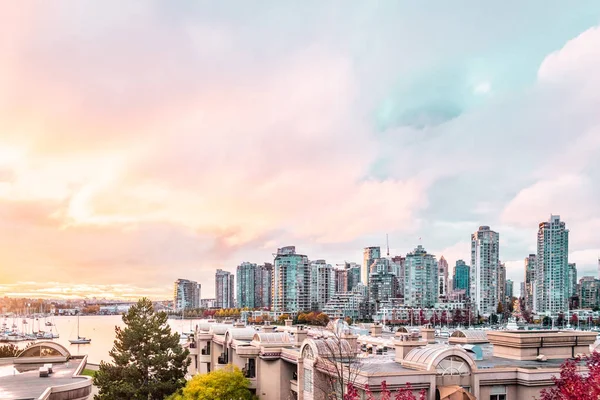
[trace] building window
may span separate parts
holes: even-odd
[[[305,368],[304,371],[304,391],[311,393],[312,393],[313,389],[313,371]]]
[[[490,400],[506,400],[506,386],[493,386],[491,391]]]

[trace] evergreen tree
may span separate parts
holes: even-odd
[[[163,399],[185,385],[185,376],[189,363],[188,356],[189,352],[181,347],[179,343],[179,334],[171,332],[170,328],[167,324],[167,314],[163,312],[155,312],[151,301],[143,297],[122,316],[126,328],[115,327],[116,337],[113,348],[109,353],[114,363],[101,362],[99,370],[94,377],[94,383],[99,389],[99,394],[95,396],[95,400],[146,400]]]

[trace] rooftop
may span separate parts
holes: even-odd
[[[12,365],[0,365],[0,399],[36,399],[40,397],[47,388],[80,382],[84,383],[90,380],[86,377],[72,377],[84,359],[75,358],[65,363],[53,363],[53,373],[48,376],[43,378],[39,377],[39,368],[43,364]]]

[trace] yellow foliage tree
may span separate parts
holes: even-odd
[[[170,396],[166,400],[229,400],[233,399],[238,400],[254,400],[257,398],[248,390],[249,381],[237,367],[228,364],[225,368],[208,373],[194,376],[180,392]]]

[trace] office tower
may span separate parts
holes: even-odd
[[[536,258],[536,254],[529,254],[529,256],[525,258],[524,262],[525,262],[524,298],[525,308],[529,311],[533,311],[535,298],[534,294],[535,286],[535,282]]]
[[[544,313],[549,312],[553,314],[563,311],[567,311],[569,294],[570,290],[568,283],[568,241],[569,233],[564,222],[560,221],[560,216],[556,215],[551,215],[549,221],[540,223],[538,231],[537,244],[536,273],[535,271],[536,283],[536,304],[538,313]]]
[[[580,279],[579,284],[579,294],[580,308],[585,309],[591,309],[600,306],[600,281],[592,276],[585,276]]]
[[[376,310],[379,310],[379,306],[382,302],[386,302],[393,298],[398,298],[398,280],[395,274],[392,272],[389,259],[385,258],[381,258],[376,260],[372,263],[371,270],[369,277],[369,300],[376,305]]]
[[[271,293],[272,265],[268,263],[262,265],[258,265],[254,263],[244,262],[237,267],[236,276],[237,274],[237,306],[241,308],[270,308],[271,304]]]
[[[307,256],[296,253],[295,246],[286,246],[277,250],[274,261],[272,291],[273,289],[273,311],[278,312],[294,313],[311,310],[310,288],[311,284],[310,267]]]
[[[448,294],[448,264],[443,255],[438,262],[438,282],[437,284],[438,290],[437,294],[438,298],[445,298]]]
[[[200,308],[201,285],[194,281],[183,279],[177,279],[174,284],[174,308],[177,310],[183,310]]]
[[[347,286],[347,291],[352,291],[361,281],[361,267],[359,264],[352,262],[346,262],[344,268],[346,270]],[[365,286],[368,283],[364,282]]]
[[[361,277],[361,281],[368,285],[369,279],[370,269],[373,262],[381,257],[380,247],[365,247],[363,253],[363,261]]]
[[[522,309],[523,308],[526,295],[525,282],[521,282],[520,285],[520,297],[519,295]]]
[[[512,301],[512,299],[514,296],[514,284],[512,280],[508,279],[506,281],[506,288],[505,292],[506,294],[506,298],[509,300],[507,301]]]
[[[405,262],[404,297],[404,304],[411,307],[433,307],[437,300],[438,264],[434,255],[427,253],[423,246],[419,245],[413,252],[407,254]]]
[[[310,295],[311,309],[314,311],[322,310],[333,295],[335,291],[335,272],[332,266],[324,260],[316,260],[310,262]]]
[[[470,267],[462,260],[457,260],[455,265],[454,274],[453,284],[454,284],[453,288],[456,290],[465,290],[466,297],[470,297]]]
[[[392,273],[395,274],[398,280],[398,291],[399,297],[404,297],[404,290],[405,268],[405,264],[406,260],[405,257],[400,256],[396,256],[391,258],[391,263]]]
[[[576,263],[569,263],[568,266],[568,273],[567,271],[568,277],[567,284],[569,289],[568,296],[569,298],[577,295],[577,272]]]
[[[215,276],[215,293],[216,307],[224,309],[225,308],[235,308],[234,297],[234,292],[235,288],[234,281],[234,275],[228,271],[217,269]]]
[[[481,315],[488,316],[496,312],[498,301],[497,285],[498,275],[499,253],[499,234],[491,230],[489,226],[480,226],[477,232],[471,235],[471,258],[470,281],[470,296],[476,308]]]
[[[497,288],[497,295],[498,303],[501,303],[505,309],[506,303],[506,268],[504,263],[499,263],[498,269]]]

